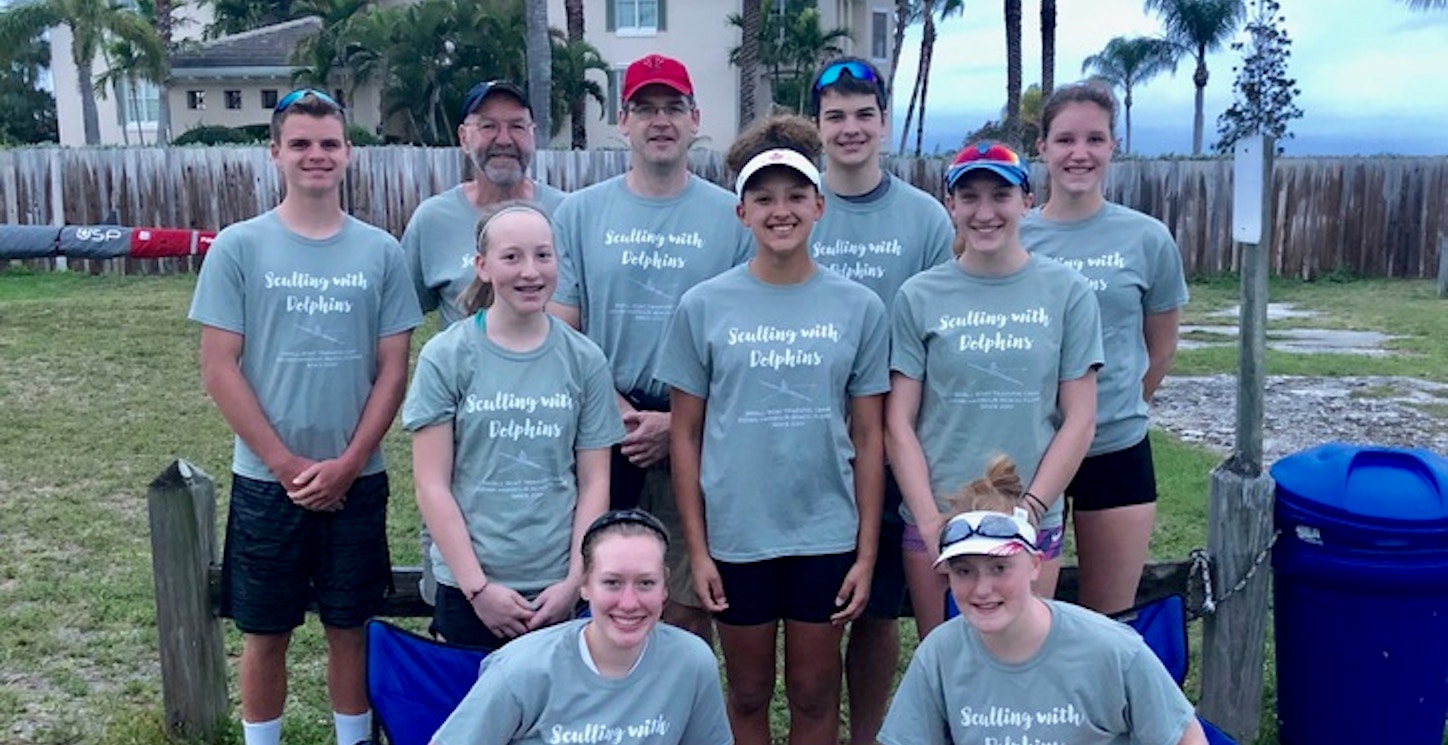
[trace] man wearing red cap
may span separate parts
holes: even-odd
[[[701,121],[688,71],[680,61],[654,54],[633,62],[625,71],[620,129],[630,146],[631,162],[628,172],[574,193],[554,212],[555,239],[559,257],[558,286],[549,310],[595,340],[608,356],[628,434],[615,452],[611,496],[614,507],[642,506],[656,513],[680,536],[667,463],[670,431],[668,389],[652,376],[665,331],[680,296],[692,286],[748,259],[750,237],[733,215],[736,197],[688,171],[688,153]],[[663,619],[709,638],[711,621],[694,594],[682,540],[670,546],[669,604]]]

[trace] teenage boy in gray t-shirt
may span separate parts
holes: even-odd
[[[379,443],[399,408],[405,388],[411,330],[422,320],[398,243],[387,233],[349,217],[340,208],[340,186],[350,154],[342,108],[323,92],[299,89],[278,101],[271,123],[271,156],[286,185],[285,198],[273,211],[224,229],[217,237],[201,270],[189,318],[202,324],[200,354],[203,384],[236,436],[222,583],[221,609],[244,632],[239,675],[245,745],[277,745],[286,690],[286,654],[292,630],[303,622],[308,598],[315,596],[328,645],[328,679],[338,743],[350,745],[370,737],[370,712],[365,686],[365,621],[380,609],[391,575],[385,528],[388,487]]]
[[[602,348],[610,362],[627,433],[613,460],[611,498],[614,507],[642,506],[657,514],[675,534],[680,534],[667,465],[670,420],[667,387],[654,379],[654,370],[667,325],[683,292],[747,259],[752,246],[747,233],[732,215],[737,200],[728,192],[688,172],[688,149],[698,130],[700,116],[687,70],[678,60],[650,54],[630,64],[625,73],[620,128],[632,148],[629,171],[570,195],[554,214],[556,245],[560,261],[558,286],[549,311],[584,332]],[[693,592],[686,552],[681,545],[670,547],[670,594],[664,620],[709,638],[711,623]]]
[[[885,81],[877,68],[862,59],[846,57],[830,61],[816,73],[811,93],[811,111],[824,143],[825,213],[811,233],[811,251],[816,261],[873,290],[889,308],[904,280],[924,270],[951,260],[954,228],[943,205],[934,197],[882,170],[879,156],[885,135],[888,98]],[[851,625],[846,663],[852,744],[872,745],[884,715],[900,652],[899,620],[906,588],[901,552],[900,492],[888,470],[878,551],[868,607]]]

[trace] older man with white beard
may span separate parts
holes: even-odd
[[[473,178],[422,202],[409,220],[402,241],[423,312],[439,310],[444,328],[460,318],[461,312],[454,302],[474,277],[475,229],[482,208],[509,199],[524,199],[538,202],[550,215],[567,194],[527,175],[536,148],[534,118],[523,89],[508,81],[479,82],[470,90],[461,108],[457,137]]]

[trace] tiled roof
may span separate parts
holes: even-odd
[[[288,67],[293,50],[301,40],[320,31],[323,23],[319,17],[309,16],[211,40],[181,51],[174,55],[171,62],[173,70],[227,67]]]

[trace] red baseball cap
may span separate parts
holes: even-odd
[[[684,65],[675,59],[656,54],[650,54],[630,64],[626,70],[623,89],[623,100],[628,101],[644,86],[652,84],[664,85],[686,96],[692,96],[694,92],[688,72]]]

